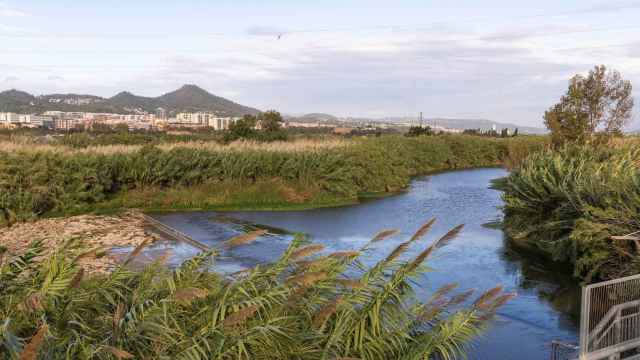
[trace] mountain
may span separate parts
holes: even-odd
[[[238,104],[224,98],[213,95],[195,85],[185,85],[179,89],[161,96],[157,99],[162,104],[161,106],[167,109],[174,109],[178,108],[184,111],[215,111],[227,114],[237,115],[252,114],[258,114],[259,110]]]
[[[160,102],[155,98],[146,97],[138,96],[126,91],[123,91],[108,99],[108,103],[115,108],[123,109],[126,111],[135,111],[137,109],[144,111],[150,112],[154,112],[160,106]]]
[[[302,116],[302,118],[312,119],[318,121],[326,121],[324,122],[331,121],[337,121],[338,119],[337,117],[330,114],[322,113],[310,113]]]
[[[126,114],[146,112],[154,113],[158,107],[164,108],[169,114],[174,115],[179,112],[185,112],[208,111],[227,116],[241,116],[247,114],[258,114],[259,110],[236,103],[221,97],[216,96],[194,85],[185,85],[179,89],[158,97],[144,97],[135,95],[129,92],[123,91],[110,98],[103,98],[98,96],[74,94],[55,94],[36,96],[17,90],[4,91],[0,93],[0,112],[39,113],[51,110],[56,111],[108,112]]]
[[[337,123],[341,120],[339,118],[330,114],[322,113],[308,113],[310,114],[298,115],[284,115],[285,120],[289,121],[313,123],[317,122],[330,123]]]
[[[21,112],[22,109],[27,109],[32,106],[35,102],[36,98],[30,94],[20,91],[14,89],[6,91],[0,93],[0,111],[4,111]],[[7,110],[1,110],[3,109],[9,109]]]

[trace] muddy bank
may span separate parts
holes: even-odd
[[[109,252],[110,249],[121,247],[134,247],[146,240],[153,242],[159,239],[157,235],[153,233],[140,213],[135,211],[130,211],[123,214],[114,216],[92,215],[85,215],[62,218],[44,219],[33,222],[16,224],[9,228],[0,228],[0,245],[6,249],[10,256],[22,253],[33,240],[43,240],[46,254],[57,248],[59,244],[70,239],[78,238],[88,250],[99,248],[98,257],[82,259],[80,263],[85,269],[91,272],[105,272],[117,265],[119,257]]]

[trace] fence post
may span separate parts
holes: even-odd
[[[585,285],[582,290],[581,312],[580,329],[580,342],[579,346],[580,348],[579,352],[580,360],[587,360],[586,355],[588,351],[589,320],[589,301],[590,287]]]

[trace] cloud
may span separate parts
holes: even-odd
[[[24,17],[29,15],[29,14],[23,11],[10,7],[8,4],[0,2],[0,17]]]
[[[14,76],[7,76],[6,78],[5,76],[4,82],[6,83],[15,82],[21,80],[18,77]]]
[[[288,33],[286,29],[268,26],[255,26],[249,27],[246,31],[247,35],[262,36],[279,36]]]
[[[52,81],[63,81],[64,79],[63,77],[55,75],[49,75],[47,79],[47,80]]]

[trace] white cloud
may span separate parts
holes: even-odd
[[[24,17],[29,15],[29,14],[25,12],[9,6],[8,4],[0,2],[0,17]]]

